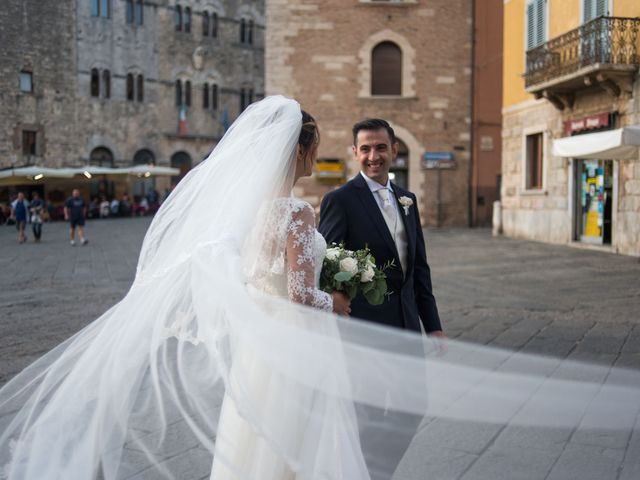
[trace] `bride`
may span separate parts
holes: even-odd
[[[238,118],[207,159],[189,173],[162,206],[145,236],[132,286],[124,298],[87,327],[25,369],[0,390],[0,478],[15,480],[74,480],[143,478],[285,480],[368,480],[389,477],[365,467],[370,455],[360,443],[359,430],[374,437],[376,464],[383,465],[388,432],[408,427],[391,423],[363,425],[354,412],[362,406],[426,416],[417,438],[433,419],[534,428],[606,428],[629,436],[640,405],[638,372],[608,369],[452,342],[446,358],[435,357],[421,336],[349,319],[349,302],[341,295],[318,291],[317,279],[327,245],[315,229],[312,207],[290,195],[296,180],[311,172],[319,138],[315,122],[295,101],[274,95],[252,105]],[[426,467],[403,473],[405,478],[424,479]]]

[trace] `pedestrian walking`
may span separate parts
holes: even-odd
[[[14,218],[18,232],[18,239],[19,243],[24,243],[27,239],[25,231],[27,220],[28,214],[29,202],[26,200],[23,192],[19,192],[17,198],[12,204],[12,210],[11,217]]]
[[[32,228],[34,236],[34,242],[39,243],[41,239],[42,231],[44,208],[44,202],[39,196],[38,192],[33,192],[32,197],[30,204],[29,210],[31,214],[31,220]]]
[[[70,243],[72,246],[76,246],[75,237],[75,231],[77,227],[81,244],[85,246],[88,242],[84,235],[84,228],[86,212],[86,205],[80,194],[79,189],[75,189],[72,191],[72,195],[65,203],[64,212],[65,220],[70,221]]]

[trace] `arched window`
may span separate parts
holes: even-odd
[[[217,84],[213,84],[211,88],[211,105],[213,110],[217,110],[218,108],[218,88]]]
[[[110,0],[91,0],[91,15],[96,17],[101,16],[99,17],[109,18],[110,14]]]
[[[398,143],[398,152],[396,158],[392,162],[390,169],[390,174],[391,180],[402,188],[407,189],[408,187],[408,176],[409,154],[408,148],[402,140],[396,139]]]
[[[91,96],[94,97],[99,97],[100,93],[100,80],[99,73],[98,69],[95,68],[91,70],[91,82],[90,86]]]
[[[154,153],[147,149],[142,149],[137,151],[134,155],[133,160],[133,165],[155,165],[155,158]]]
[[[178,31],[182,31],[182,9],[180,5],[177,5],[175,8],[174,18],[175,30]]]
[[[203,12],[202,15],[202,34],[203,36],[207,36],[209,35],[210,25],[210,20],[209,13],[207,12]]]
[[[242,18],[240,22],[240,43],[245,43],[246,33],[246,22],[244,18]]]
[[[188,33],[191,31],[191,11],[190,7],[185,7],[184,12],[184,31]]]
[[[137,75],[137,101],[139,102],[143,102],[144,98],[144,78],[142,74]]]
[[[135,22],[138,26],[143,24],[143,19],[144,1],[142,0],[134,0],[136,1],[135,8]]]
[[[253,93],[254,95],[253,89],[247,88],[241,88],[240,93],[240,111],[242,112],[248,106],[253,102]]]
[[[102,73],[103,81],[103,94],[104,98],[110,98],[111,94],[111,78],[110,71],[105,69]]]
[[[182,84],[181,80],[176,80],[175,89],[175,102],[176,106],[181,106],[182,104]]]
[[[185,102],[184,102],[187,107],[191,107],[191,82],[187,80],[185,83]]]
[[[209,108],[209,88],[208,84],[205,83],[203,87],[203,106],[204,110]]]
[[[215,38],[218,34],[218,16],[216,12],[215,11],[212,15],[211,36]]]
[[[253,38],[254,24],[253,20],[249,20],[248,24],[247,35],[247,43],[249,44],[253,44]]]
[[[402,95],[402,52],[398,45],[392,42],[384,41],[375,46],[372,51],[371,76],[371,95]]]
[[[172,168],[177,168],[180,170],[180,174],[178,176],[172,177],[172,183],[177,184],[187,173],[191,168],[192,162],[191,158],[188,153],[184,152],[177,152],[172,156],[170,160],[170,164]]]
[[[113,167],[114,161],[113,155],[111,151],[105,147],[96,147],[90,154],[90,165],[98,166]]]
[[[127,100],[132,101],[134,100],[134,75],[130,73],[128,73],[126,79],[126,96]]]
[[[131,24],[135,23],[134,22],[134,0],[126,0],[126,23]]]

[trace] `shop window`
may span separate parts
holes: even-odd
[[[23,92],[33,92],[32,72],[23,71],[19,73],[19,80],[20,90]]]
[[[22,151],[23,155],[28,156],[37,156],[37,131],[23,130],[22,135]]]
[[[398,45],[389,41],[384,41],[375,46],[372,51],[372,62],[371,95],[401,95],[402,91],[402,51]]]
[[[525,186],[527,190],[543,189],[543,134],[541,133],[531,134],[526,136],[526,177]]]
[[[405,189],[409,188],[408,182],[409,150],[405,143],[401,139],[396,139],[398,146],[398,151],[396,156],[393,160],[390,169],[389,176],[394,183]]]

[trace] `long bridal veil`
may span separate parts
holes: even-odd
[[[291,192],[296,146],[302,123],[299,104],[276,95],[250,106],[235,122],[210,156],[184,178],[153,220],[143,244],[134,282],[126,296],[98,319],[19,374],[0,390],[0,479],[42,479],[209,478],[213,453],[233,478],[265,480],[269,475],[260,459],[224,455],[229,443],[242,450],[244,437],[218,429],[222,399],[229,396],[239,414],[276,457],[282,458],[297,479],[358,479],[381,478],[374,465],[385,464],[385,449],[369,447],[395,438],[390,433],[414,429],[400,422],[377,422],[355,414],[362,406],[415,415],[424,419],[414,438],[414,448],[421,448],[421,438],[436,421],[541,431],[591,432],[612,437],[637,434],[640,403],[639,371],[590,365],[450,341],[448,353],[441,357],[423,337],[328,314],[261,293],[250,286],[256,262],[271,261],[276,269],[284,253],[281,246],[267,242],[271,201]],[[406,470],[403,478],[428,478],[429,464],[419,471]]]

